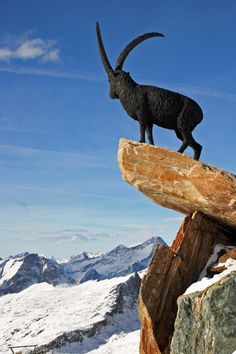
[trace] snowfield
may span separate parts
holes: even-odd
[[[112,335],[105,344],[100,345],[99,347],[95,349],[90,351],[88,346],[88,351],[85,353],[90,354],[139,354],[139,346],[140,334],[140,330],[138,330],[128,333],[122,332],[124,333],[116,334]],[[55,350],[54,349],[53,354],[67,354],[70,352],[66,351],[59,351]],[[79,346],[77,346],[77,351],[74,353],[79,354],[81,354]],[[50,354],[50,352],[47,353]],[[84,348],[85,350],[85,345]]]
[[[20,345],[38,345],[41,350],[47,350],[49,354],[53,348],[53,353],[74,353],[78,354],[89,353],[114,353],[108,348],[113,347],[121,348],[127,341],[133,350],[128,352],[133,354],[138,353],[138,339],[139,324],[136,303],[140,281],[138,274],[129,276],[100,281],[90,281],[76,286],[56,287],[46,283],[36,284],[16,294],[8,294],[0,297],[0,354],[9,354],[9,345],[15,346]],[[57,346],[61,350],[54,351]]]

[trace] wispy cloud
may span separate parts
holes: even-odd
[[[194,95],[207,97],[211,97],[223,99],[227,100],[236,101],[236,93],[232,93],[225,91],[218,90],[214,88],[214,89],[210,87],[190,85],[182,83],[164,82],[159,82],[157,87],[160,87],[188,95]],[[148,82],[144,80],[140,80],[143,84],[157,86],[157,82]]]
[[[93,82],[107,82],[106,74],[92,73],[80,71],[69,71],[57,69],[51,70],[44,69],[40,68],[36,68],[20,67],[9,65],[0,65],[0,72],[11,73],[15,74],[40,76],[60,78],[74,79]],[[215,89],[208,87],[189,85],[182,83],[170,83],[166,82],[164,83],[160,83],[160,87],[183,93],[189,95],[197,95],[207,97],[219,98],[225,100],[236,101],[236,93],[232,93]],[[154,82],[147,82],[140,80],[145,84],[151,84],[155,86],[157,84]],[[0,57],[1,55],[1,48],[0,50]],[[7,54],[5,52],[5,57]],[[4,56],[4,52],[2,55]]]
[[[134,227],[131,229],[127,231],[122,232],[115,235],[115,237],[129,238],[131,239],[137,237],[141,238],[142,237],[151,237],[156,235],[157,236],[161,233],[167,230],[165,229],[167,228],[158,226],[159,227],[145,227],[142,226],[138,227]]]
[[[82,233],[80,232],[84,233],[87,233],[88,231],[88,230],[83,228],[77,227],[71,227],[73,228],[69,228],[63,229],[58,231],[59,235],[61,233],[79,233],[77,232]]]
[[[36,239],[41,241],[43,240],[58,244],[65,243],[86,242],[90,242],[104,238],[109,238],[114,237],[114,235],[104,232],[100,232],[96,233],[92,232],[87,229],[76,227],[71,227],[73,228],[68,228],[53,232],[53,235],[41,237],[40,237]]]
[[[93,193],[77,191],[73,189],[63,188],[64,187],[58,188],[46,187],[40,186],[34,185],[36,186],[24,185],[16,185],[12,184],[0,184],[0,192],[2,193],[2,197],[10,201],[14,204],[20,206],[25,207],[28,205],[22,201],[16,201],[15,199],[8,196],[8,191],[11,191],[11,195],[13,191],[25,191],[34,193],[45,193],[46,195],[51,194],[60,195],[88,197],[91,198],[123,202],[130,204],[140,204],[149,205],[148,201],[144,199],[132,199],[128,198],[116,197],[112,195],[104,194]],[[7,196],[4,195],[7,194]]]
[[[33,68],[19,67],[11,65],[0,65],[0,72],[13,73],[13,74],[30,75],[40,76],[51,77],[60,78],[73,79],[77,79],[85,81],[97,82],[101,82],[106,81],[106,76],[103,74],[91,73],[79,71],[65,71],[57,69],[53,70],[49,70],[40,68]]]
[[[89,241],[88,237],[85,236],[81,234],[75,234],[71,235],[64,235],[56,237],[50,238],[51,237],[46,238],[46,237],[44,238],[45,240],[53,242],[57,244],[68,243],[83,242],[87,242]]]
[[[166,223],[170,223],[171,221],[171,223],[182,222],[184,220],[185,216],[185,214],[184,216],[183,214],[179,216],[166,218],[162,219],[162,222]]]
[[[229,100],[234,101],[236,101],[236,93],[231,93],[210,88],[206,87],[195,86],[184,84],[169,84],[170,89],[174,91],[181,91],[189,95],[189,94],[193,94],[202,96],[211,97]]]
[[[27,38],[27,36],[23,36],[21,37],[11,38],[7,40],[2,41],[0,44],[0,61],[7,62],[15,60],[27,61],[30,60],[36,60],[42,62],[42,63],[47,62],[55,62],[59,61],[60,57],[59,48],[55,45],[57,45],[56,41],[48,39],[47,40],[40,38]]]
[[[49,167],[53,165],[54,168],[79,167],[83,166],[84,167],[109,167],[109,162],[108,158],[104,155],[104,156],[87,152],[69,152],[49,150],[44,150],[13,145],[0,145],[1,161],[2,164],[5,160],[5,164],[8,164],[9,159],[14,159],[20,163],[29,163],[29,161],[34,165],[45,167]]]

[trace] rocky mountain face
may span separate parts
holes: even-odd
[[[126,247],[121,245],[109,252],[95,255],[84,252],[80,255],[69,258],[67,261],[61,262],[35,254],[26,253],[11,257],[7,259],[0,260],[0,295],[19,292],[36,283],[46,282],[53,285],[66,284],[73,284],[82,283],[89,280],[98,280],[109,279],[114,277],[123,276],[145,269],[150,261],[153,251],[157,244],[165,244],[161,238],[157,237],[153,237],[142,244],[132,247]]]
[[[142,281],[138,305],[141,326],[140,347],[140,354],[187,354],[192,353],[231,354],[236,348],[236,337],[235,326],[236,322],[235,301],[236,263],[233,259],[236,252],[236,176],[212,166],[191,159],[181,154],[152,146],[121,139],[118,154],[120,167],[124,180],[131,184],[157,204],[188,214],[171,247],[157,246],[147,271]],[[224,254],[227,260],[219,258]],[[207,287],[202,287],[203,282]]]
[[[47,282],[50,284],[57,285],[60,283],[72,281],[70,279],[65,277],[63,268],[58,264],[55,260],[44,257],[37,254],[33,254],[25,253],[26,254],[19,255],[5,259],[0,261],[0,295],[11,293],[19,292],[31,285],[37,283],[43,282]]]

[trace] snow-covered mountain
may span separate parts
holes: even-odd
[[[145,269],[149,262],[155,247],[159,244],[166,244],[160,237],[154,237],[141,244],[133,247],[126,247],[121,245],[109,252],[105,253],[91,254],[86,252],[72,257],[65,261],[57,261],[52,258],[48,258],[35,254],[25,253],[0,260],[0,295],[19,292],[34,284],[45,282],[53,285],[64,284],[75,284],[82,283],[89,280],[100,280],[123,276]]]
[[[84,252],[67,260],[57,260],[34,254],[26,253],[0,260],[0,327],[0,354],[9,353],[9,347],[33,345],[37,346],[32,353],[65,354],[96,354],[127,353],[138,354],[139,338],[139,323],[137,309],[137,300],[141,280],[139,275],[147,266],[151,258],[154,248],[159,244],[166,244],[160,237],[154,237],[139,245],[131,247],[119,246],[109,252],[93,254]]]
[[[71,278],[80,283],[90,280],[99,280],[128,275],[131,273],[141,271],[147,267],[155,247],[159,244],[167,244],[159,237],[153,237],[141,244],[133,247],[127,247],[120,245],[109,252],[100,255],[96,257],[90,257],[85,253],[79,256],[71,257],[65,265],[65,273]]]
[[[35,353],[72,353],[76,354],[95,353],[127,353],[138,354],[139,324],[137,310],[137,300],[141,279],[136,273],[128,276],[99,281],[89,281],[79,285],[54,287],[47,283],[35,284],[18,293],[5,295],[0,298],[0,350],[1,354],[9,353],[9,346],[19,346],[36,345]],[[111,351],[111,347],[116,347],[118,351]]]
[[[24,253],[7,259],[2,259],[0,262],[0,295],[11,293],[19,292],[31,285],[36,283],[45,282],[54,285],[61,283],[67,283],[70,281],[69,277],[65,277],[63,268],[55,260],[51,259],[35,254]]]

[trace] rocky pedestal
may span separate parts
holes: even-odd
[[[182,154],[157,147],[124,139],[120,139],[118,158],[120,167],[124,180],[131,184],[157,204],[188,214],[198,211],[211,217],[218,222],[223,224],[229,227],[236,228],[236,177],[232,174],[207,164],[196,161]]]
[[[183,298],[182,312],[183,316],[189,316],[195,320],[196,325],[191,335],[186,338],[182,335],[182,341],[179,345],[179,337],[182,332],[181,314],[173,337],[177,309],[177,300],[191,284],[196,282],[212,254],[216,244],[233,244],[236,240],[236,177],[232,174],[212,166],[194,160],[184,155],[164,149],[123,139],[120,140],[118,157],[120,167],[124,180],[131,184],[157,204],[188,214],[171,247],[158,246],[153,256],[141,286],[138,305],[141,327],[140,354],[169,354],[171,349],[171,354],[209,353],[216,354],[221,352],[210,352],[205,342],[197,349],[189,343],[188,347],[184,340],[191,342],[192,336],[205,335],[209,325],[208,321],[214,321],[214,316],[209,315],[206,319],[206,330],[198,333],[197,320],[204,309],[196,295],[191,306],[189,298]],[[216,309],[222,305],[215,300],[214,305]],[[231,348],[231,337],[226,347]],[[235,306],[235,299],[229,298]],[[233,311],[233,324],[235,320],[235,315]],[[181,351],[184,346],[187,351]],[[231,333],[227,332],[225,338]],[[189,307],[185,306],[187,301]],[[172,337],[172,347],[170,347]],[[216,294],[218,289],[211,298]],[[190,314],[193,309],[194,313]]]
[[[156,248],[148,269],[147,273],[142,282],[139,298],[139,307],[140,320],[142,325],[140,351],[141,354],[169,353],[169,347],[174,328],[174,324],[177,311],[177,298],[182,295],[189,286],[198,279],[199,275],[205,266],[209,258],[213,251],[215,244],[219,242],[217,236],[220,231],[217,224],[198,213],[194,213],[191,217],[186,218],[171,248],[160,246]]]

